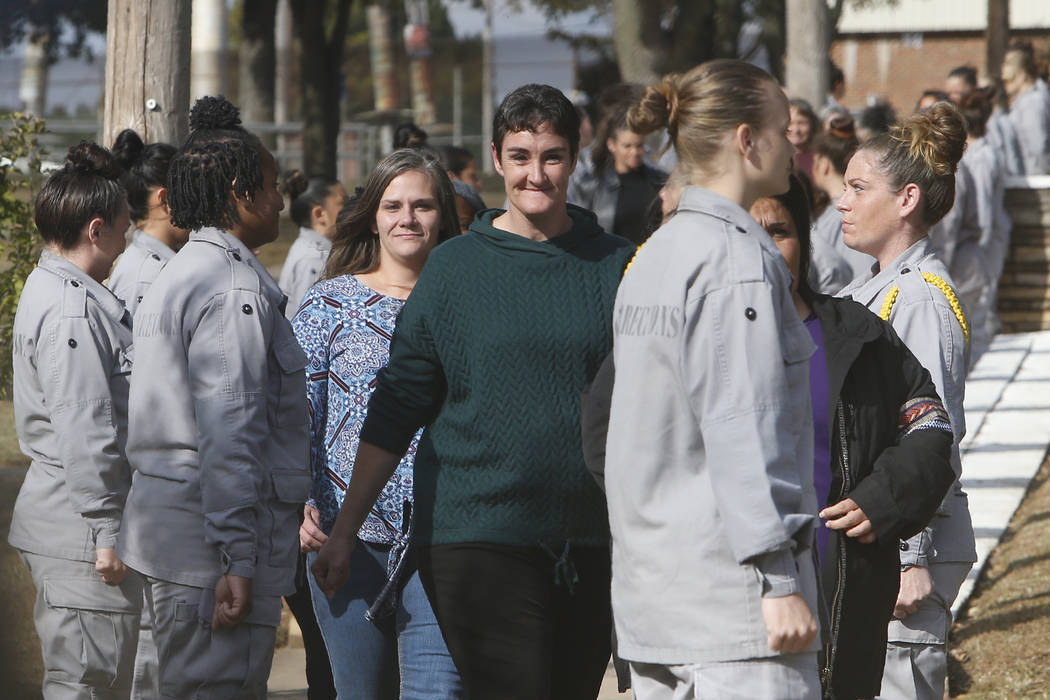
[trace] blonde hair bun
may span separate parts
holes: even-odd
[[[678,115],[678,74],[669,74],[661,82],[647,87],[640,101],[629,109],[627,115],[627,124],[631,131],[641,134],[645,134],[664,128],[671,128],[675,126]]]
[[[933,173],[941,176],[954,174],[964,152],[966,144],[966,128],[965,121],[955,106],[948,102],[942,101],[905,119],[900,125],[891,128],[891,137],[907,145],[910,156],[914,159],[921,159]]]

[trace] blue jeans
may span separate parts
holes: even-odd
[[[459,675],[447,649],[436,619],[414,566],[407,567],[400,588],[400,599],[394,613],[372,624],[363,617],[385,584],[388,547],[358,540],[350,561],[350,578],[331,601],[319,589],[313,576],[309,576],[313,605],[331,662],[337,695],[340,700],[413,700],[418,698],[455,699],[462,697]],[[308,565],[313,563],[316,553],[309,553],[307,559]]]

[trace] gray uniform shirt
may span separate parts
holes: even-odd
[[[318,281],[323,273],[326,262],[331,249],[331,240],[310,228],[300,228],[299,236],[290,248],[279,277],[279,286],[287,297],[287,301],[285,315],[289,320],[293,318],[310,287]]]
[[[184,585],[211,588],[223,572],[252,578],[254,595],[282,595],[292,592],[298,548],[298,510],[310,491],[308,415],[304,370],[306,360],[283,313],[283,296],[276,283],[242,242],[223,230],[205,229],[192,233],[189,241],[160,274],[136,314],[136,341],[143,357],[132,378],[128,454],[134,474],[117,551],[127,564],[147,575]]]
[[[931,562],[976,562],[975,544],[967,497],[959,481],[962,469],[959,446],[966,430],[963,406],[968,349],[962,328],[946,295],[923,278],[923,272],[931,273],[955,287],[944,264],[932,253],[928,239],[924,238],[911,246],[888,267],[854,282],[839,294],[865,305],[873,313],[880,314],[886,297],[895,286],[899,290],[888,321],[902,340],[930,374],[951,420],[954,435],[951,462],[957,478],[929,527],[901,545],[901,564],[927,566]]]
[[[1006,171],[1003,162],[987,138],[979,138],[970,145],[965,152],[962,161],[972,175],[978,223],[980,228],[979,244],[983,254],[982,261],[990,284],[997,284],[1003,261],[1008,250],[1012,223],[1004,203]]]
[[[135,230],[131,243],[119,259],[108,280],[108,285],[115,295],[122,300],[130,313],[134,314],[146,291],[166,264],[174,257],[175,252],[161,241],[140,230]]]
[[[852,249],[847,246],[842,235],[842,213],[835,208],[835,200],[832,200],[811,227],[812,239],[821,238],[825,244],[845,260],[851,271],[850,281],[870,273],[872,265],[876,262],[874,258],[868,255]],[[815,249],[818,244],[813,244]]]
[[[987,121],[985,138],[992,145],[992,149],[996,154],[1006,175],[1019,175],[1024,174],[1024,167],[1017,136],[1015,129],[1007,111],[997,107],[992,113]]]
[[[1024,175],[1041,175],[1050,173],[1050,101],[1047,97],[1046,90],[1034,85],[1015,98],[1010,106],[1009,117],[1015,129],[1024,165]]]
[[[132,333],[130,318],[120,301],[108,290],[71,262],[45,249],[22,291],[13,326],[13,391],[15,423],[21,449],[32,461],[15,504],[8,542],[20,550],[57,558],[94,562],[96,548],[114,547],[131,478],[125,452]]]
[[[614,314],[614,358],[616,369],[606,452],[606,484],[613,543],[612,596],[620,656],[635,662],[685,664],[772,656],[760,605],[761,596],[800,593],[817,615],[816,580],[810,546],[818,508],[813,483],[813,432],[809,386],[809,359],[816,347],[792,304],[790,273],[770,237],[735,202],[700,188],[685,188],[676,215],[641,248],[619,287]]]

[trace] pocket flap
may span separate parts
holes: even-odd
[[[291,374],[305,369],[307,365],[307,357],[296,340],[295,341],[294,337],[275,342],[273,349],[277,362],[281,369],[286,374]]]
[[[301,504],[305,502],[309,496],[312,485],[312,476],[307,470],[273,470],[271,476],[275,500],[282,503]]]
[[[808,360],[816,350],[816,346],[809,332],[802,323],[798,323],[785,328],[782,332],[782,350],[785,363],[792,364]]]
[[[141,612],[141,598],[129,600],[121,586],[111,586],[106,584],[99,578],[55,578],[49,577],[44,579],[44,592],[45,600],[51,607],[66,608],[103,612],[137,614]]]

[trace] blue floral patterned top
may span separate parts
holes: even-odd
[[[359,445],[359,436],[378,371],[388,363],[391,336],[404,301],[381,294],[366,286],[350,274],[317,283],[308,291],[292,323],[296,337],[308,357],[307,384],[311,422],[312,501],[319,511],[322,529],[329,534],[343,501]],[[416,433],[407,452],[371,510],[358,534],[360,540],[394,545],[403,529],[404,503],[413,499],[413,464],[420,433]]]

